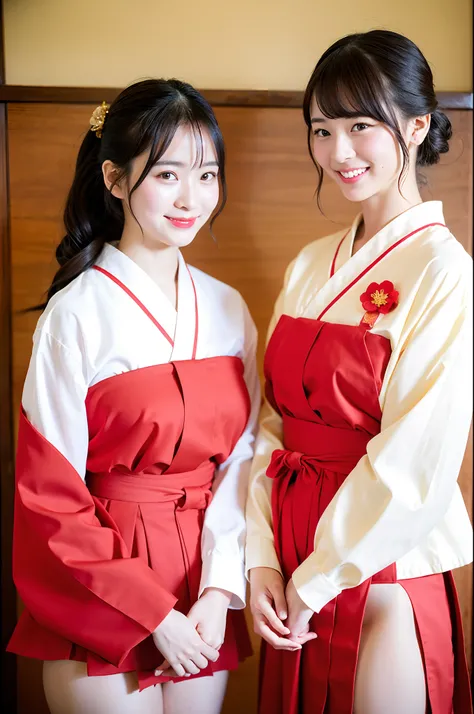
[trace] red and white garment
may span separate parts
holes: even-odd
[[[173,606],[186,612],[206,587],[220,587],[233,593],[225,641],[218,660],[200,674],[232,668],[251,651],[242,610],[245,603],[244,549],[245,531],[244,506],[260,396],[255,359],[257,333],[244,302],[235,290],[187,265],[179,254],[177,310],[142,269],[112,245],[106,245],[96,265],[51,299],[34,333],[34,348],[24,388],[18,441],[14,547],[14,579],[25,607],[9,646],[11,652],[43,659],[75,659],[87,662],[89,675],[137,670],[141,688],[160,682],[152,673],[161,660],[150,635]]]
[[[392,221],[352,257],[352,247],[360,216],[349,230],[308,245],[288,268],[284,287],[276,305],[265,358],[266,397],[250,480],[248,505],[247,568],[264,566],[278,569],[287,581],[291,577],[301,598],[316,613],[311,624],[318,636],[297,653],[280,652],[263,645],[260,714],[351,714],[358,647],[366,598],[371,582],[399,583],[407,591],[415,611],[432,714],[463,714],[471,709],[461,621],[451,570],[472,561],[472,529],[457,482],[472,415],[470,380],[472,375],[472,260],[444,225],[441,204],[434,201],[414,207]]]

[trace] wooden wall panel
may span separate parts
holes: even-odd
[[[258,358],[261,369],[265,336],[274,301],[280,288],[285,267],[305,243],[346,226],[356,213],[355,207],[343,201],[334,185],[325,185],[322,196],[325,217],[320,215],[313,199],[317,174],[306,152],[305,129],[300,111],[295,109],[220,107],[217,112],[227,145],[228,161],[229,203],[215,226],[216,242],[204,231],[185,252],[188,261],[238,289],[247,301],[260,333]],[[37,302],[48,285],[55,268],[53,251],[61,235],[61,214],[78,147],[93,107],[74,105],[11,104],[9,111],[10,172],[13,307],[13,358],[14,402],[17,413],[31,348],[31,338],[37,318],[33,314],[19,315],[18,311]],[[463,245],[472,253],[472,111],[450,111],[455,137],[441,165],[426,172],[428,183],[423,197],[444,200],[446,221]],[[231,678],[224,714],[255,713],[257,665],[255,657],[246,662]],[[42,714],[47,710],[42,698],[38,664],[22,661],[19,665],[19,714],[33,711]],[[472,569],[466,568],[456,574],[462,604],[469,658],[471,650],[472,594]],[[464,496],[472,514],[472,461],[469,448],[460,478]]]

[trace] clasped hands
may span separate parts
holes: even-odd
[[[219,650],[224,641],[227,613],[231,598],[231,593],[217,588],[207,588],[190,610],[187,616],[174,609],[170,611],[153,633],[154,644],[164,657],[164,661],[155,672],[155,676],[184,677],[197,674],[208,665],[209,661],[217,661],[219,654]],[[309,630],[309,623],[313,613],[299,596],[291,579],[285,589],[283,579],[279,572],[272,568],[258,567],[250,571],[251,596],[250,603],[255,632],[276,649],[295,651],[301,649],[303,644],[318,636]]]
[[[285,589],[283,578],[276,569],[265,567],[257,567],[250,570],[250,587],[251,591],[250,604],[254,625],[254,631],[275,649],[294,651],[301,649],[303,644],[317,637],[316,633],[309,631],[309,622],[314,613],[299,596],[291,578]]]
[[[216,661],[219,656],[219,650],[224,641],[228,608],[232,597],[230,592],[217,588],[207,588],[186,615],[174,609],[169,612],[152,634],[155,645],[164,657],[164,661],[155,672],[155,676],[178,677],[183,677],[198,673],[208,665],[209,661]]]

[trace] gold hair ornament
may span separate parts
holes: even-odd
[[[94,110],[90,119],[90,131],[94,131],[98,138],[101,138],[104,124],[107,115],[109,110],[110,105],[103,101],[101,105]]]

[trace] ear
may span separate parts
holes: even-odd
[[[411,132],[409,135],[409,142],[416,146],[420,146],[426,137],[429,131],[431,119],[431,113],[426,115],[414,118],[411,122]]]
[[[107,188],[112,194],[115,198],[124,199],[124,193],[122,189],[121,182],[117,182],[118,169],[114,163],[109,160],[105,160],[102,165],[102,172],[105,184]]]

